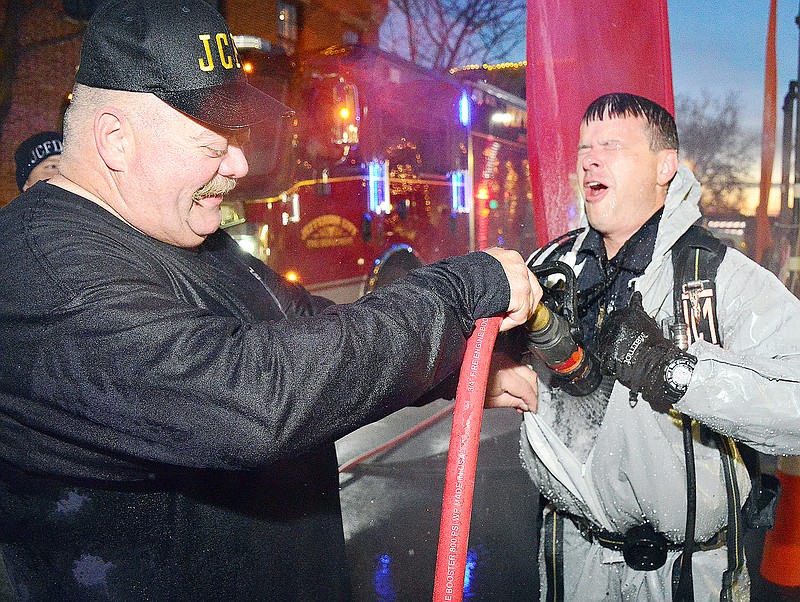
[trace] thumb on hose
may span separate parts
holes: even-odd
[[[521,325],[528,321],[531,317],[542,296],[543,292],[537,279],[528,268],[525,262],[519,253],[515,251],[493,247],[483,251],[496,259],[502,266],[507,279],[510,293],[509,305],[501,323],[500,330],[505,331]]]

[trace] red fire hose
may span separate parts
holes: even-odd
[[[474,332],[468,341],[459,377],[447,463],[433,597],[434,602],[452,601],[458,602],[462,601],[472,502],[483,406],[492,352],[502,317],[478,319]]]

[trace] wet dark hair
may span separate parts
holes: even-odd
[[[663,107],[653,101],[643,97],[627,93],[612,93],[601,96],[592,102],[585,111],[582,123],[587,124],[591,121],[601,121],[608,117],[612,118],[631,117],[644,119],[647,125],[645,131],[652,151],[656,152],[666,149],[678,150],[678,135],[675,121],[672,115]]]

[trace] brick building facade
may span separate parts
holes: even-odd
[[[63,112],[78,63],[85,21],[66,16],[64,0],[0,0],[0,158],[0,207],[18,194],[15,181],[13,153],[19,143],[32,134],[45,130],[60,130]],[[345,4],[334,0],[220,0],[216,2],[208,0],[225,15],[234,35],[254,35],[265,39],[275,46],[283,46],[291,53],[302,53],[345,41],[377,45],[379,28],[388,10],[388,0],[351,0]],[[91,6],[94,0],[67,0],[73,5],[80,7]]]

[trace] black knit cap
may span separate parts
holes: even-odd
[[[206,124],[226,128],[246,127],[258,122],[277,118],[292,113],[289,108],[249,84],[239,62],[231,33],[225,20],[215,9],[202,0],[107,0],[96,10],[85,33],[76,83],[98,88],[152,93],[176,109]]]
[[[34,168],[46,158],[53,155],[60,155],[63,149],[62,136],[59,132],[51,131],[45,131],[32,136],[21,143],[15,151],[16,175],[16,181],[20,192]]]

